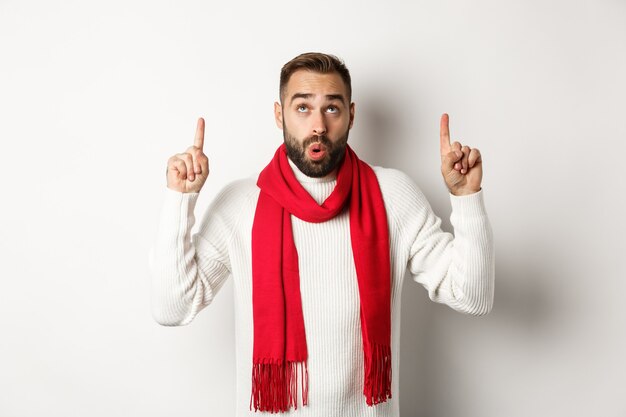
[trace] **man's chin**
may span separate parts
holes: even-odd
[[[302,167],[305,169],[301,169],[302,172],[311,177],[320,178],[325,176],[332,172],[333,168],[330,169],[326,167],[326,169],[322,169],[325,161],[324,159],[318,161],[314,161],[307,158],[306,167]]]

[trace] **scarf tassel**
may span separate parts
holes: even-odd
[[[300,366],[302,389],[302,401],[303,405],[308,405],[308,370],[306,361],[274,361],[270,360],[263,363],[254,363],[252,373],[252,392],[250,405],[251,410],[253,402],[255,411],[285,412],[292,406],[297,410],[298,370]]]
[[[373,344],[371,353],[366,354],[365,361],[364,395],[369,406],[380,403],[385,402],[388,398],[392,398],[391,391],[391,351],[390,346],[386,346],[377,344]]]

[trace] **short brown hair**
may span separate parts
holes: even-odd
[[[281,69],[279,91],[280,99],[282,103],[286,86],[292,74],[298,70],[302,69],[322,73],[339,73],[347,88],[348,100],[348,105],[351,101],[351,79],[349,71],[341,59],[333,55],[316,52],[308,52],[297,56],[285,64]]]

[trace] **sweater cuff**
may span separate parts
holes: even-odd
[[[486,215],[486,208],[485,208],[483,188],[474,193],[459,196],[449,193],[452,208],[452,211],[457,213],[462,217],[480,217]]]
[[[184,193],[166,187],[164,202],[164,207],[165,211],[174,214],[183,211],[187,216],[192,215],[199,195],[199,193]]]

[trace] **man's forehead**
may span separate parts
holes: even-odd
[[[346,87],[341,76],[337,73],[321,73],[301,70],[293,73],[288,82],[286,91],[287,97],[291,100],[297,95],[304,98],[315,98],[322,96],[328,99],[346,99]]]

